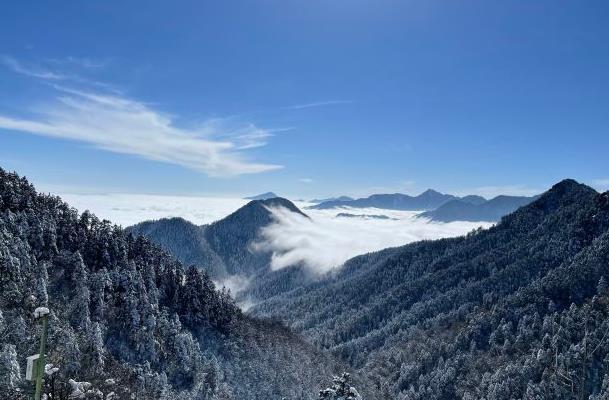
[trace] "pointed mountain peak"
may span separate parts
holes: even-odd
[[[249,203],[250,204],[254,203],[258,203],[263,205],[267,207],[283,207],[289,210],[303,215],[309,217],[299,209],[294,203],[289,200],[285,198],[279,197],[272,198],[263,200],[256,200]]]
[[[573,199],[582,195],[587,195],[598,194],[595,190],[588,186],[580,183],[572,179],[564,179],[554,185],[540,197],[540,200],[546,199],[561,200],[566,200]]]
[[[415,197],[420,198],[435,198],[447,196],[447,195],[441,193],[435,190],[431,189],[428,189]]]
[[[548,191],[563,191],[576,190],[580,190],[582,189],[587,190],[592,189],[587,186],[576,181],[576,180],[569,178],[568,178],[559,182],[552,186],[552,188]]]
[[[443,194],[433,189],[429,188],[420,194],[421,195],[440,195]]]
[[[271,222],[271,214],[268,208],[278,207],[282,207],[307,217],[294,203],[287,199],[279,197],[275,197],[273,198],[258,200],[253,200],[237,210],[222,220],[215,222],[214,224],[223,223],[227,221],[238,220],[245,220],[260,221],[266,224]]]
[[[547,213],[555,210],[561,207],[581,202],[585,202],[598,195],[598,192],[591,188],[572,179],[564,179],[554,185],[548,190],[542,194],[533,202],[529,206],[524,207],[525,211],[530,207],[542,210]]]

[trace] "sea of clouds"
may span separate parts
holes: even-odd
[[[61,194],[60,197],[69,204],[80,211],[89,210],[101,218],[126,227],[147,220],[155,220],[170,217],[181,217],[198,225],[207,224],[223,218],[246,204],[247,200],[237,198],[215,197],[180,196],[139,194]]]
[[[436,239],[463,235],[478,227],[487,228],[493,224],[486,222],[462,222],[440,223],[417,217],[418,212],[385,210],[370,208],[347,208],[327,210],[318,210],[304,209],[310,219],[281,208],[272,210],[276,221],[262,230],[258,247],[273,251],[272,268],[279,269],[292,265],[302,263],[316,272],[323,273],[343,263],[354,256],[425,239]],[[360,217],[336,217],[341,212],[362,216]],[[370,218],[369,215],[383,215],[390,218],[386,219]],[[299,202],[300,207],[307,205]]]
[[[272,209],[274,222],[261,230],[259,240],[253,245],[254,249],[273,251],[272,268],[277,269],[296,264],[302,264],[319,273],[323,273],[343,263],[354,256],[425,239],[435,239],[462,235],[480,226],[486,228],[492,224],[485,222],[463,222],[439,223],[416,217],[418,212],[384,210],[371,208],[359,209],[346,208],[329,210],[315,210],[306,208],[311,203],[295,202],[310,218],[279,208]],[[199,225],[210,223],[226,216],[246,204],[248,200],[233,198],[131,194],[62,194],[62,198],[80,211],[87,209],[93,212],[99,217],[126,227],[145,220],[152,220],[167,217],[181,217]],[[361,215],[361,217],[336,217],[340,212]],[[369,218],[364,215],[386,215],[388,219]]]

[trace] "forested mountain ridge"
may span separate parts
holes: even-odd
[[[270,209],[280,207],[309,218],[291,202],[283,198],[271,198],[273,199],[252,201],[226,217],[209,225],[198,226],[179,218],[172,218],[153,221],[146,221],[127,228],[126,231],[136,236],[142,235],[172,254],[179,260],[188,265],[192,264],[208,272],[213,279],[224,284],[231,284],[240,290],[232,293],[241,304],[248,304],[286,291],[311,281],[314,277],[308,270],[299,265],[280,271],[275,271],[270,268],[272,252],[253,248],[254,243],[259,239],[258,234],[260,229],[272,223],[274,218]]]
[[[208,275],[193,267],[187,268],[144,238],[135,238],[107,221],[101,221],[88,212],[80,214],[56,197],[38,194],[26,179],[0,169],[0,388],[1,398],[25,399],[32,384],[24,380],[24,357],[37,353],[40,328],[31,315],[35,308],[43,305],[50,308],[47,361],[60,369],[47,377],[46,393],[53,393],[53,399],[67,399],[74,390],[68,383],[69,379],[90,382],[85,398],[103,399],[315,399],[331,372],[338,372],[337,363],[280,325],[243,316],[227,292],[216,290]]]
[[[159,246],[186,265],[194,265],[199,266],[214,279],[228,275],[225,264],[221,257],[214,252],[205,238],[204,233],[204,226],[198,226],[179,217],[167,218],[151,221],[145,221],[129,227],[125,228],[126,232],[131,234],[136,237],[143,236]]]
[[[421,242],[357,257],[347,262],[341,270],[325,280],[271,299],[253,308],[253,314],[282,318],[319,345],[350,361],[353,366],[372,377],[384,398],[401,399],[570,399],[607,399],[609,394],[609,193],[601,194],[572,180],[566,180],[557,184],[535,201],[502,219],[499,224],[487,230],[473,232],[465,237]]]
[[[222,257],[229,275],[244,274],[250,275],[261,269],[268,267],[271,253],[263,251],[252,251],[251,246],[252,242],[256,239],[260,228],[269,225],[275,220],[269,208],[283,208],[309,218],[291,202],[283,198],[273,198],[271,199],[253,201],[224,218],[211,224],[204,229],[204,235],[211,248]]]
[[[159,245],[184,263],[194,264],[203,268],[216,280],[235,275],[244,275],[249,276],[269,266],[271,253],[263,251],[253,251],[252,244],[257,238],[259,229],[273,223],[273,217],[269,208],[282,207],[290,211],[306,216],[289,200],[281,198],[274,198],[263,200],[253,200],[226,217],[209,225],[198,226],[179,218],[171,218],[154,221],[146,221],[126,228],[126,231],[136,236],[143,235]]]

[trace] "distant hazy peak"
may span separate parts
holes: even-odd
[[[532,202],[538,198],[538,196],[533,197],[500,195],[488,201],[474,198],[477,196],[467,196],[467,198],[455,199],[445,203],[436,209],[422,213],[420,217],[428,218],[435,221],[443,222],[466,221],[476,222],[480,221],[497,222],[504,216],[513,212],[519,208]]]
[[[444,194],[437,191],[433,189],[428,189],[426,190],[417,196],[415,197],[430,196],[439,196],[437,195],[443,196]]]
[[[309,201],[312,203],[320,203],[332,201],[339,201],[344,202],[351,201],[355,200],[351,197],[347,196],[338,196],[340,197],[336,197],[321,199],[313,199]]]
[[[271,192],[268,192],[257,195],[248,197],[246,197],[243,199],[250,200],[264,200],[280,197],[275,194],[276,193]]]
[[[460,198],[461,201],[471,204],[478,205],[486,202],[488,200],[487,199],[481,196],[477,195],[467,195],[465,196]]]

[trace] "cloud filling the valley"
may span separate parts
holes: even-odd
[[[439,223],[416,217],[417,212],[384,210],[371,208],[361,209],[350,208],[323,210],[304,209],[311,203],[295,202],[297,206],[309,215],[310,219],[282,208],[272,208],[274,222],[262,229],[253,249],[273,251],[272,268],[277,269],[300,263],[318,273],[322,273],[342,264],[348,259],[361,254],[425,239],[435,239],[462,235],[480,226],[487,228],[493,224],[486,222],[463,222]],[[248,200],[232,197],[211,197],[132,194],[61,194],[62,198],[81,212],[88,209],[100,217],[125,226],[133,225],[141,221],[172,217],[181,217],[198,225],[207,224],[223,218],[246,204]],[[350,213],[353,217],[337,217],[337,213]],[[371,218],[371,216],[386,215],[388,219]]]
[[[211,223],[224,217],[246,204],[248,201],[240,198],[183,196],[173,195],[129,194],[120,193],[102,194],[85,194],[63,193],[60,197],[81,212],[89,210],[101,218],[126,227],[147,220],[155,220],[163,218],[180,217],[199,225]]]
[[[487,228],[493,224],[486,222],[461,222],[439,223],[416,217],[417,212],[407,211],[395,211],[375,209],[305,210],[311,219],[282,208],[272,208],[275,222],[262,229],[259,241],[255,247],[260,250],[273,251],[272,268],[278,269],[297,264],[303,264],[315,272],[323,273],[343,264],[347,260],[357,255],[427,239],[435,239],[462,235],[478,227]],[[362,217],[343,218],[336,217],[337,212],[348,212]],[[380,215],[388,215],[388,219],[367,218],[363,215]]]

